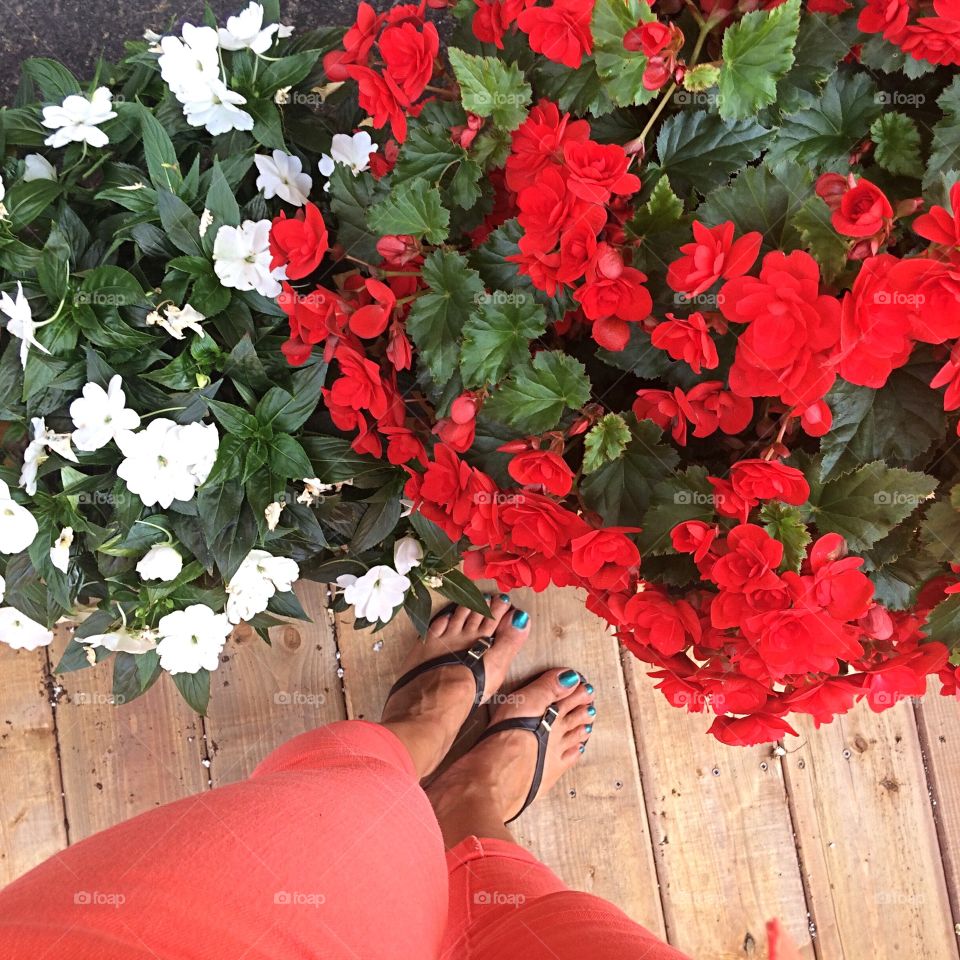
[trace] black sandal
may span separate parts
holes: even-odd
[[[536,797],[541,784],[545,765],[548,743],[553,724],[559,716],[559,703],[552,703],[540,717],[517,717],[505,719],[489,727],[481,736],[477,742],[502,732],[515,729],[527,730],[533,733],[538,742],[538,751],[534,776],[526,798],[519,811],[505,823],[512,823],[529,807]]]
[[[404,674],[394,683],[387,696],[387,701],[397,692],[422,675],[432,670],[447,666],[460,665],[466,667],[474,678],[476,690],[473,704],[466,720],[471,718],[482,704],[486,681],[483,657],[495,642],[495,637],[480,637],[469,649],[441,655],[421,663]],[[450,604],[438,613],[434,620],[446,615],[456,608],[457,604]]]

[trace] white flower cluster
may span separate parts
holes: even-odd
[[[260,3],[252,2],[239,15],[228,18],[226,28],[199,27],[188,23],[183,26],[180,38],[169,36],[161,37],[159,63],[162,76],[181,105],[187,122],[194,127],[203,127],[214,136],[235,130],[252,131],[254,116],[240,108],[247,102],[245,97],[229,88],[221,74],[220,50],[234,51],[248,49],[258,56],[264,54],[273,44],[275,36],[288,36],[293,29],[275,24],[263,26],[264,8]]]
[[[252,221],[247,220],[237,227],[226,225],[220,227],[216,236],[213,249],[214,269],[223,286],[245,291],[254,290],[268,298],[276,298],[283,291],[280,281],[286,278],[286,266],[271,269],[272,256],[269,244],[271,220]]]
[[[394,566],[376,565],[360,577],[347,574],[337,577],[337,583],[344,591],[344,599],[355,608],[355,615],[372,623],[379,621],[388,622],[395,609],[403,603],[406,592],[411,587],[411,581],[406,575],[414,567],[420,565],[423,557],[423,548],[415,538],[407,536],[400,539],[394,544]]]
[[[55,131],[44,140],[45,145],[57,148],[64,147],[73,142],[81,142],[96,148],[104,147],[110,142],[107,134],[99,129],[99,125],[118,116],[112,108],[112,92],[106,87],[98,87],[89,98],[76,94],[68,95],[59,106],[53,105],[43,108],[42,125]]]

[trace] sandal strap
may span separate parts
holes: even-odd
[[[441,655],[419,664],[401,676],[390,689],[387,699],[416,679],[426,673],[445,666],[461,665],[469,670],[475,681],[475,696],[470,712],[474,711],[482,704],[486,679],[483,657],[494,644],[494,637],[481,637],[468,649]]]
[[[542,782],[549,739],[553,724],[559,715],[559,703],[552,703],[541,716],[509,718],[492,725],[481,735],[477,742],[502,732],[517,729],[530,731],[536,737],[538,750],[534,774],[529,791],[519,811],[505,823],[510,823],[517,819],[530,805],[536,797]]]

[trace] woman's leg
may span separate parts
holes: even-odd
[[[0,891],[0,943],[4,960],[149,957],[153,960],[249,960],[318,957],[328,960],[431,960],[438,952],[446,921],[448,883],[442,837],[432,808],[419,784],[449,748],[474,699],[475,683],[463,667],[449,666],[424,675],[388,701],[383,725],[359,721],[340,722],[299,736],[272,752],[248,780],[160,807],[78,843]],[[496,635],[497,641],[485,657],[488,695],[500,685],[512,657],[527,633],[510,626],[508,601],[496,600],[492,619],[460,609],[439,620],[411,655],[409,667],[444,652],[469,648],[478,636]]]
[[[450,880],[450,915],[441,953],[442,960],[525,960],[542,957],[552,960],[683,960],[683,956],[638,925],[611,904],[595,896],[568,890],[556,875],[513,841],[503,821],[517,813],[531,784],[537,753],[536,738],[527,730],[499,733],[481,742],[427,788],[445,839]],[[515,693],[510,704],[495,711],[492,722],[519,716],[540,716],[553,703],[558,703],[559,715],[551,726],[541,791],[549,790],[563,772],[576,763],[593,728],[592,688],[573,671],[554,670],[547,673]]]

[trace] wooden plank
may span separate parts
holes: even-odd
[[[300,733],[346,717],[341,681],[337,675],[336,644],[325,604],[326,584],[302,583],[295,590],[313,623],[293,622],[270,629],[270,646],[245,624],[233,632],[221,658],[221,666],[213,677],[212,694],[206,724],[211,760],[211,778],[216,786],[246,777],[271,750]]]
[[[957,935],[960,936],[960,699],[940,695],[940,682],[934,678],[930,683],[927,694],[922,698],[916,709],[922,748],[925,754],[935,822],[937,826],[941,852]]]
[[[664,929],[635,750],[616,642],[606,633],[600,620],[585,610],[580,593],[553,588],[539,595],[525,590],[512,591],[514,603],[532,614],[532,634],[512,667],[505,691],[551,667],[569,666],[580,670],[596,688],[597,719],[590,746],[581,762],[563,778],[549,795],[539,800],[512,826],[517,842],[531,850],[571,886],[608,899],[661,937]],[[415,632],[402,616],[379,634],[354,631],[350,615],[340,615],[338,629],[349,715],[378,719],[383,701]]]
[[[920,958],[927,960],[956,960],[958,955],[937,838],[929,801],[919,741],[911,703],[902,702],[881,714],[873,714],[865,703],[816,731],[806,718],[793,718],[800,737],[787,739],[784,762],[800,854],[807,874],[821,958],[825,960],[861,960],[865,957]]]
[[[66,846],[67,840],[52,707],[45,685],[46,650],[14,650],[0,643],[0,888]]]
[[[814,956],[806,904],[781,766],[769,745],[746,748],[727,747],[705,733],[714,715],[687,713],[668,704],[647,674],[651,668],[624,650],[623,658],[652,836],[654,841],[669,942],[699,960],[714,960],[765,955],[765,921],[777,916],[805,958]]]
[[[202,723],[180,696],[169,677],[161,676],[145,695],[129,703],[114,706],[112,694],[112,663],[61,675],[58,679],[64,688],[57,711],[57,723],[67,815],[71,843],[158,805],[201,791],[208,786]],[[56,663],[61,650],[52,649],[51,660]]]

